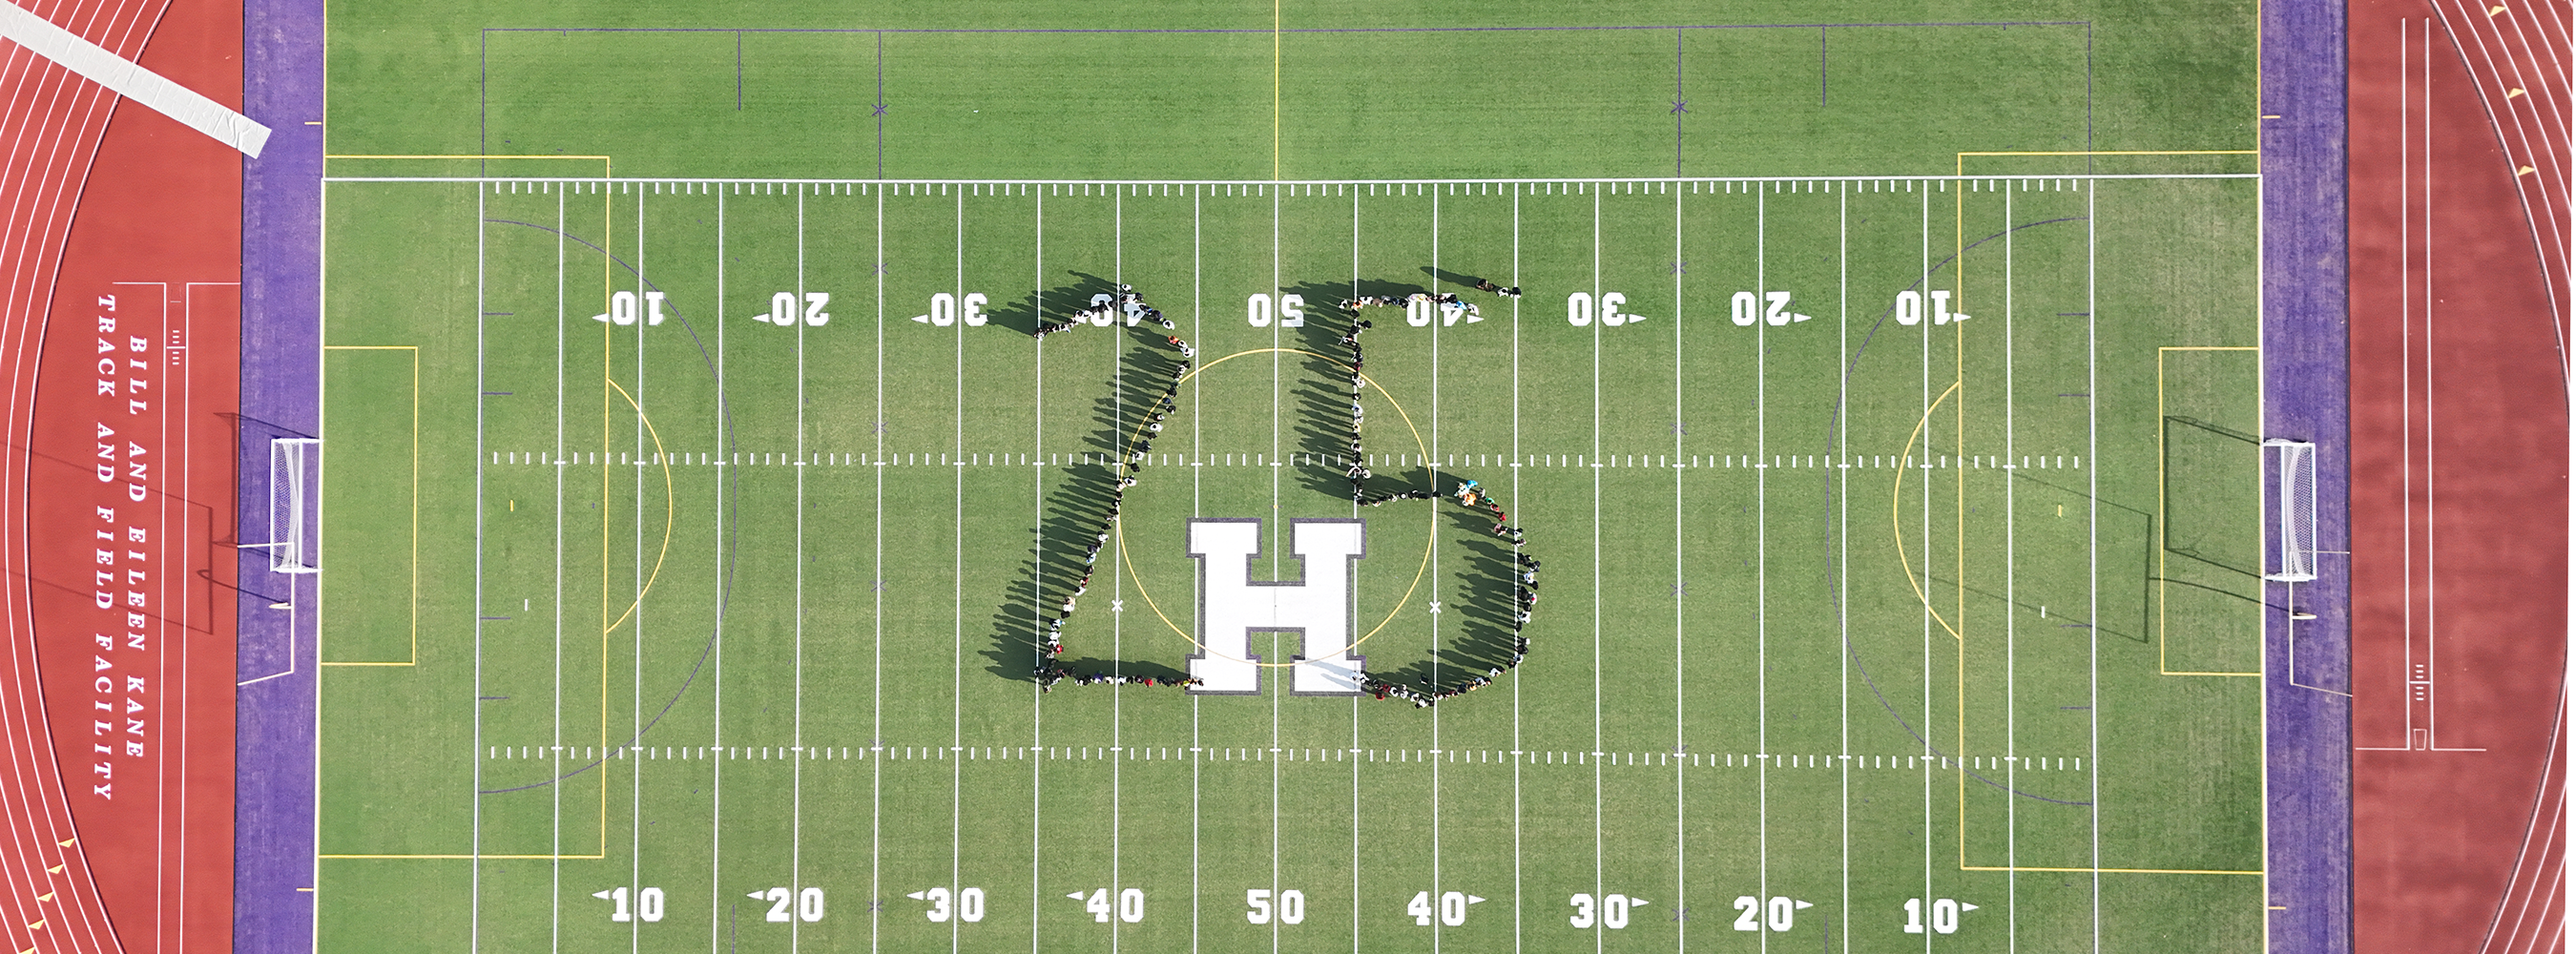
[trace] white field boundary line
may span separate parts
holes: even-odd
[[[2212,173],[2145,173],[1920,175],[1914,174],[1817,176],[1593,178],[1338,180],[1088,180],[1064,179],[862,179],[542,176],[322,176],[324,183],[464,183],[589,185],[611,182],[626,186],[646,185],[808,187],[898,190],[929,187],[1138,187],[1205,188],[1228,187],[1257,190],[1249,197],[1266,197],[1269,187],[1282,187],[1290,195],[1304,195],[1293,190],[1308,186],[1403,188],[1458,185],[1574,187],[1659,184],[1716,184],[1720,185],[1895,182],[1907,183],[2140,180],[2260,179],[2260,173]],[[867,195],[867,191],[825,193]]]
[[[1439,762],[1458,765],[1590,766],[1716,769],[1749,770],[1766,766],[1772,770],[1950,772],[1965,768],[1979,771],[2084,772],[2083,755],[1983,755],[1964,758],[1890,752],[1856,754],[1828,752],[1747,753],[1738,751],[1676,753],[1665,749],[1607,751],[1470,748],[1265,747],[1261,746],[1207,747],[1195,752],[1187,746],[1119,746],[1104,738],[1091,738],[1089,744],[952,746],[919,742],[914,744],[793,746],[785,744],[713,746],[699,745],[609,747],[533,744],[486,746],[485,761],[550,761],[555,758],[633,761],[794,761],[847,763],[869,761],[938,763],[929,770],[957,761],[1022,761],[1245,762],[1405,764]]]

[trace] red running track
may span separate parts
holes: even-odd
[[[227,951],[230,947],[233,625],[215,591],[231,584],[232,405],[238,390],[239,155],[16,46],[0,41],[0,885],[0,951]],[[223,103],[240,101],[241,10],[237,0],[172,5],[166,0],[34,0],[24,5],[50,21]]]
[[[2353,862],[2356,949],[2367,952],[2543,952],[2562,948],[2564,681],[2567,634],[2568,380],[2566,369],[2569,213],[2569,4],[2563,0],[2417,0],[2348,3],[2353,580]]]

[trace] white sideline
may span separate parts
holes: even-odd
[[[144,105],[257,159],[271,132],[270,128],[74,34],[13,3],[0,3],[0,36],[123,96]]]

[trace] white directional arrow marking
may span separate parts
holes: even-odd
[[[1978,906],[1973,904],[1962,902],[1961,905],[1963,911],[1971,911],[1978,910]]]
[[[1487,899],[1472,895],[1468,895],[1468,903],[1471,904],[1482,903]]]
[[[1086,897],[1085,893],[1080,891],[1076,891],[1067,894],[1065,897],[1079,901]]]
[[[908,894],[907,897],[914,900],[923,900],[926,896],[926,892],[922,891],[916,891]]]
[[[1793,319],[1796,322],[1803,322],[1811,320],[1813,316],[1805,314],[1794,314]]]
[[[1804,909],[1814,906],[1809,902],[1800,900],[1794,902],[1796,909]]]
[[[917,315],[912,318],[913,322],[928,324],[930,319],[928,315],[924,314],[925,315]]]

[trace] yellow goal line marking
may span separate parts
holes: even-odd
[[[608,636],[635,612],[645,594],[652,588],[666,559],[676,512],[676,494],[669,459],[657,429],[628,392],[611,379],[607,384],[634,409],[652,441],[663,475],[666,493],[665,535],[652,571],[624,613],[602,629],[602,716],[600,746],[603,752],[607,751],[607,679]],[[316,854],[316,858],[338,860],[360,859],[547,860],[598,860],[604,858],[608,831],[607,806],[607,786],[603,780],[600,790],[599,826],[602,850],[592,854],[391,854],[345,853]],[[604,767],[609,758],[603,757],[600,764]],[[372,665],[402,665],[391,663],[378,663]],[[603,475],[607,466],[603,457]]]
[[[411,474],[410,613],[409,626],[410,658],[405,661],[318,661],[321,666],[396,667],[416,667],[418,656],[419,569],[419,408],[420,392],[419,345],[324,345],[324,351],[409,351],[411,363]]]
[[[2261,351],[2258,346],[2159,346],[2157,356],[2158,492],[2156,523],[2156,533],[2161,538],[2166,526],[2165,417],[2165,353],[2172,351],[2203,352],[2238,351]],[[2162,676],[2263,678],[2263,672],[2223,671],[2170,671],[2167,662],[2167,622],[2168,554],[2160,539],[2156,543],[2157,565],[2157,628],[2158,672]]]

